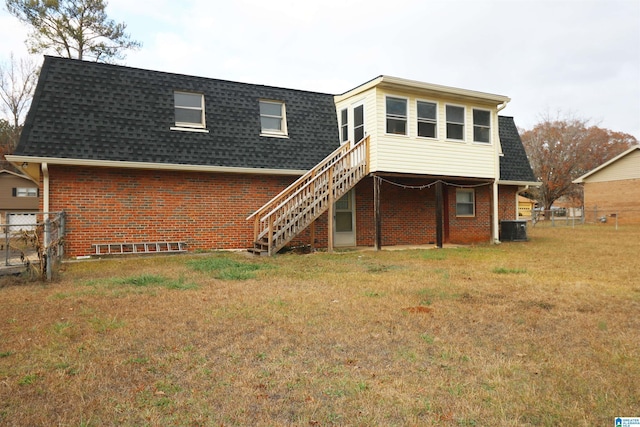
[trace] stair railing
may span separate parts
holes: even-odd
[[[247,218],[247,220],[254,219],[254,245],[259,246],[266,246],[269,256],[276,252],[290,241],[329,208],[329,204],[343,196],[364,177],[368,174],[369,160],[369,136],[355,144],[345,143],[262,207]]]

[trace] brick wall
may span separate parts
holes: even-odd
[[[187,241],[189,250],[236,249],[252,247],[253,223],[245,219],[293,181],[295,177],[167,171],[153,171],[98,168],[50,166],[50,211],[67,211],[67,227],[66,254],[71,257],[93,253],[92,244],[151,241]],[[382,246],[434,243],[436,239],[435,214],[435,188],[409,189],[383,182],[381,186]],[[476,187],[475,198],[476,216],[469,218],[456,217],[455,210],[456,204],[455,187],[445,186],[446,219],[445,240],[452,243],[488,242],[491,238],[491,185]],[[373,212],[373,178],[365,178],[356,188],[356,240],[358,246],[374,246],[375,234]],[[501,219],[515,219],[515,187],[500,190]],[[315,223],[315,241],[317,248],[327,247],[327,214]],[[311,239],[309,227],[289,245],[308,245]],[[392,180],[404,186],[426,185],[429,181],[416,179]]]
[[[186,241],[190,250],[249,248],[252,244],[253,224],[245,218],[293,181],[295,177],[156,171],[50,166],[50,211],[66,210],[67,214],[66,254],[70,257],[92,253],[91,244],[150,241]]]
[[[631,179],[625,180],[602,182],[585,182],[584,188],[585,221],[594,222],[599,221],[599,218],[606,217],[609,222],[613,220],[612,215],[617,215],[618,224],[636,224],[640,223],[640,179]]]
[[[436,243],[435,206],[435,187],[420,189],[413,189],[407,187],[420,187],[428,184],[434,180],[394,178],[387,180],[400,185],[394,185],[383,181],[381,185],[381,230],[383,246]],[[492,186],[486,185],[475,188],[475,217],[456,217],[456,186],[444,186],[445,211],[445,238],[446,242],[464,244],[470,243],[487,242],[491,241],[491,208]],[[356,234],[357,244],[361,246],[371,246],[375,244],[375,226],[373,214],[373,178],[366,178],[356,186]],[[499,186],[499,220],[516,220],[516,186]]]

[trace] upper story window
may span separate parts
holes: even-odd
[[[433,102],[417,101],[417,135],[420,137],[437,138],[437,104]]]
[[[456,216],[463,217],[471,217],[475,216],[475,193],[474,189],[465,189],[458,188],[456,191]]]
[[[284,102],[278,101],[267,101],[261,100],[259,102],[261,129],[261,133],[266,135],[281,136],[286,136],[287,134],[285,106]]]
[[[340,129],[341,135],[341,142],[346,142],[348,139],[348,110],[346,109],[342,109],[341,112],[341,131]]]
[[[390,97],[386,97],[386,133],[390,134],[405,135],[407,134],[407,100],[402,98]]]
[[[479,142],[488,143],[490,142],[491,126],[490,127],[491,119],[491,115],[490,111],[484,110],[473,109],[473,127],[474,141]]]
[[[204,96],[203,94],[183,92],[174,92],[175,114],[175,123],[176,127],[205,128]]]
[[[16,197],[37,197],[38,195],[38,188],[23,188],[17,187],[19,188],[13,188],[13,196]]]
[[[354,130],[354,143],[356,143],[363,139],[365,135],[364,116],[364,105],[359,105],[353,108],[354,122],[353,126]]]
[[[448,105],[446,107],[446,138],[449,139],[460,140],[464,140],[465,111],[464,107]]]

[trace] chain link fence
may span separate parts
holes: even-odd
[[[4,266],[6,270],[25,268],[29,274],[51,280],[63,257],[63,247],[65,223],[65,212],[50,213],[46,212],[13,212],[5,214],[5,220],[1,227],[4,235],[0,243],[1,249],[4,253],[5,262]]]

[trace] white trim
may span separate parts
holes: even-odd
[[[409,122],[410,98],[404,96],[400,96],[391,94],[384,94],[384,125],[385,135],[391,136],[408,137],[409,135]],[[392,133],[388,132],[387,121],[390,117],[387,108],[387,99],[392,98],[405,101],[405,114],[404,118],[405,122],[405,134]],[[395,116],[390,118],[400,121],[401,120],[400,116]]]
[[[354,143],[360,142],[355,139],[355,130],[356,126],[355,117],[355,109],[361,106],[362,108],[362,120],[363,138],[367,136],[367,129],[366,124],[367,114],[365,106],[366,102],[366,99],[362,99],[355,102],[350,105],[350,110],[349,112],[352,124],[349,132],[350,136],[350,140]]]
[[[284,101],[279,100],[263,99],[259,99],[259,108],[261,103],[268,104],[280,105],[280,116],[276,116],[265,114],[264,115],[259,111],[261,131],[260,135],[265,136],[288,137],[287,121],[286,116],[286,105]],[[262,118],[263,116],[267,118],[279,118],[281,125],[281,130],[265,129],[262,126]]]
[[[500,185],[504,185],[523,186],[534,186],[538,187],[542,185],[542,183],[541,182],[531,181],[517,181],[503,180],[499,180],[496,182]]]
[[[640,150],[640,145],[634,145],[629,149],[610,160],[606,162],[594,169],[574,180],[573,183],[583,183],[584,179],[594,174],[603,169],[634,151],[636,150]]]
[[[456,209],[455,216],[458,218],[476,218],[476,193],[474,188],[456,188],[456,202],[455,211]],[[458,203],[457,195],[460,193],[468,193],[473,195],[471,204],[473,208],[473,214],[458,214]],[[468,205],[470,203],[463,202],[462,204]]]
[[[277,175],[301,175],[307,172],[307,170],[277,169],[237,167],[171,164],[122,161],[96,160],[90,160],[59,158],[34,157],[10,155],[6,155],[7,160],[15,164],[19,164],[25,162],[54,165],[102,167],[137,169],[167,170],[193,172],[212,172],[231,173],[254,174]]]
[[[199,128],[195,127],[185,127],[173,126],[175,127],[170,127],[170,130],[175,131],[184,131],[188,132],[205,133],[209,133],[208,129]]]
[[[342,94],[335,97],[336,103],[377,86],[385,88],[415,92],[416,90],[423,94],[428,94],[428,96],[439,97],[443,96],[448,97],[454,97],[469,102],[484,102],[495,103],[496,105],[509,103],[511,99],[506,96],[476,91],[427,83],[418,81],[399,78],[391,76],[382,75],[373,79]]]
[[[191,92],[178,90],[174,90],[174,115],[175,113],[175,109],[178,108],[185,110],[196,110],[201,112],[201,123],[191,122],[181,122],[175,121],[175,127],[180,128],[189,128],[202,129],[206,128],[205,105],[204,94],[200,92]],[[177,105],[175,101],[175,95],[177,94],[197,96],[200,96],[200,108],[187,106]]]
[[[467,124],[467,105],[462,105],[450,103],[444,103],[444,130],[445,134],[443,140],[454,142],[467,142],[467,137],[466,139],[468,129]],[[463,128],[463,132],[462,139],[449,138],[447,130],[447,126],[449,122],[447,115],[447,106],[462,108],[463,110],[463,122],[462,124]],[[459,123],[452,122],[452,124],[457,124]]]
[[[440,107],[439,102],[430,99],[416,98],[415,101],[415,107],[416,115],[415,119],[416,127],[416,138],[431,140],[438,140],[438,133],[439,135],[438,127],[440,123]],[[436,105],[435,130],[435,137],[420,136],[418,133],[419,131],[419,120],[420,118],[418,112],[418,102],[434,104]]]
[[[471,110],[471,120],[472,124],[471,133],[471,139],[473,143],[488,145],[492,145],[493,141],[493,124],[492,126],[493,120],[493,112],[489,109],[478,108],[472,107]],[[475,140],[475,130],[476,124],[473,115],[475,110],[483,112],[489,112],[489,141],[485,142],[486,141],[479,141]],[[478,126],[482,128],[486,128],[486,126]]]

